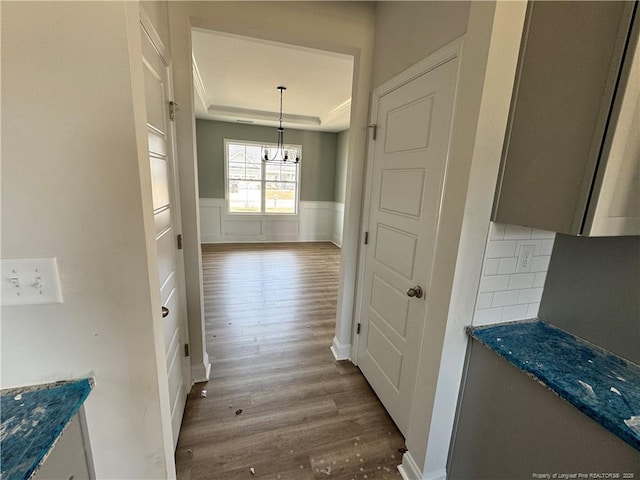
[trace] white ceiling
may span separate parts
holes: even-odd
[[[284,126],[289,128],[336,132],[349,128],[353,66],[353,60],[351,56],[223,33],[194,29],[192,33],[194,70],[195,108],[197,118],[275,126],[278,122],[280,101],[280,94],[276,87],[281,85],[287,88],[283,95]]]

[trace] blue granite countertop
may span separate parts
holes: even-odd
[[[0,478],[6,480],[28,479],[32,477],[49,454],[62,434],[67,425],[82,405],[93,387],[93,379],[83,379],[76,381],[64,382],[11,389],[1,391],[0,408],[1,425],[0,430],[0,461],[1,467]]]
[[[469,335],[495,352],[521,370],[539,381],[562,398],[636,449],[640,450],[640,366],[537,319],[517,322],[480,327],[468,327],[467,331]]]

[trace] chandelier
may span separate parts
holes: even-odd
[[[276,87],[280,92],[279,126],[277,129],[277,145],[275,151],[271,157],[270,154],[270,148],[267,146],[263,146],[264,153],[263,154],[263,161],[268,162],[272,161],[281,162],[286,162],[290,160],[297,165],[300,161],[300,153],[296,147],[287,147],[284,143],[284,129],[282,125],[283,119],[283,93],[286,88],[287,87],[281,86]]]

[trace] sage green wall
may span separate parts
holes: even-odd
[[[204,120],[196,120],[199,193],[201,198],[225,198],[224,175],[224,139],[230,139],[273,143],[276,139],[276,128],[235,123]],[[287,129],[285,131],[285,142],[302,145],[300,201],[333,201],[337,143],[338,134],[334,133]]]
[[[335,166],[335,180],[333,200],[340,203],[344,203],[346,190],[348,150],[348,143],[349,131],[345,130],[337,135],[336,165]]]

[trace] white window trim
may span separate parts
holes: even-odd
[[[296,171],[295,207],[295,211],[291,213],[277,212],[268,212],[264,211],[258,212],[230,212],[229,182],[229,163],[228,154],[229,150],[228,145],[233,143],[237,144],[274,147],[278,145],[270,142],[260,142],[244,140],[229,139],[224,138],[224,173],[225,195],[225,205],[226,215],[247,217],[248,216],[283,216],[287,217],[298,216],[300,207],[299,205],[301,173],[302,163],[298,163]],[[267,181],[265,177],[266,167],[267,162],[261,161],[261,209],[264,210],[266,203],[265,199],[266,191],[265,185]],[[285,147],[290,147],[297,148],[300,153],[300,157],[302,157],[302,146],[295,144],[286,144]],[[286,183],[294,183],[292,182],[283,182]]]

